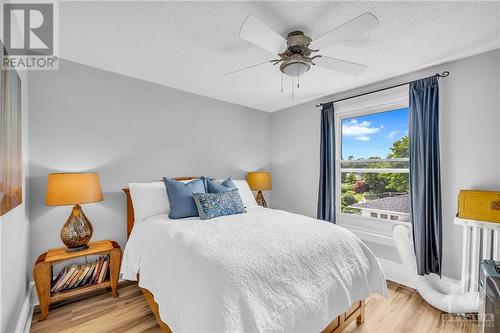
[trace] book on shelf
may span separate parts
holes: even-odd
[[[88,273],[87,274],[82,283],[82,285],[86,285],[91,283],[90,282],[96,267],[96,262],[92,262],[94,263],[91,263],[91,266]]]
[[[90,263],[86,265],[86,270],[85,268],[84,274],[82,274],[81,278],[77,284],[76,287],[84,286],[86,283],[87,278],[88,276],[91,272],[93,265],[93,263]]]
[[[103,267],[100,274],[99,278],[98,283],[102,283],[103,282],[105,278],[107,273],[108,261],[107,259],[104,259],[103,263]]]
[[[99,257],[97,267],[97,269],[94,275],[92,282],[94,284],[96,284],[98,281],[103,264],[103,258],[101,257]]]
[[[85,283],[85,279],[86,281],[88,274],[89,276],[90,271],[92,268],[92,263],[90,263],[86,265],[88,266],[86,268],[85,266],[85,271],[82,276],[82,277],[78,282],[77,288],[78,287],[83,286]]]
[[[106,278],[109,268],[109,256],[102,256],[93,262],[80,265],[71,265],[64,267],[53,281],[51,291],[54,293],[76,288],[92,284],[102,283]]]
[[[76,265],[72,265],[64,275],[60,282],[56,287],[54,291],[57,292],[63,289],[63,286],[66,285],[67,282],[71,276],[72,276],[76,269]]]
[[[81,270],[81,266],[79,265],[77,265],[75,273],[72,276],[68,281],[65,287],[65,289],[70,289],[73,284],[77,278],[79,273]]]
[[[56,278],[53,282],[51,290],[53,292],[56,290],[61,283],[66,273],[68,272],[69,268],[70,267],[64,267],[66,268],[62,269]]]
[[[78,273],[80,269],[80,267],[79,265],[75,265],[75,268],[72,274],[68,279],[63,285],[61,288],[63,290],[64,290],[68,289],[74,279]]]
[[[76,265],[71,265],[69,270],[68,271],[64,276],[64,279],[62,280],[60,285],[58,286],[56,291],[63,289],[63,288],[71,277],[75,271],[76,269]]]
[[[97,273],[96,278],[94,283],[101,283],[104,281],[108,271],[109,267],[109,257],[107,256],[103,256],[105,257],[101,257],[99,261],[99,269]]]
[[[78,276],[75,283],[74,283],[72,287],[74,288],[79,286],[80,283],[83,279],[86,273],[89,269],[89,265],[87,264],[85,265],[83,265],[81,271]]]

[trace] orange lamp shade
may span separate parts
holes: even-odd
[[[249,172],[247,176],[247,181],[251,190],[254,191],[265,191],[272,190],[272,176],[270,172]]]
[[[74,205],[102,201],[103,197],[100,185],[99,178],[97,173],[53,173],[48,175],[48,188],[46,198],[46,205],[49,206]]]

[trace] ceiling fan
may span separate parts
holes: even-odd
[[[269,63],[276,65],[280,64],[279,68],[282,73],[293,78],[297,78],[310,70],[312,66],[316,66],[353,75],[358,75],[365,71],[366,67],[365,65],[317,54],[320,50],[330,46],[337,42],[349,39],[361,33],[376,27],[379,23],[378,17],[370,13],[365,13],[337,27],[314,40],[300,31],[293,31],[288,34],[286,39],[277,33],[253,16],[249,16],[244,22],[240,31],[240,38],[245,40],[274,54],[279,56],[279,58],[267,61],[226,73],[225,76],[230,75]]]

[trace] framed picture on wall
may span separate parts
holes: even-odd
[[[22,134],[21,111],[21,81],[16,71],[12,70],[5,70],[1,69],[0,72],[0,217],[22,203]],[[3,55],[4,46],[0,44],[0,49]]]

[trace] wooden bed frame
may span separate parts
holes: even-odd
[[[363,323],[365,316],[365,300],[361,300],[353,303],[351,307],[345,312],[336,317],[321,333],[340,333],[349,325],[354,321],[355,321],[359,324]],[[148,290],[142,287],[141,289],[162,331],[166,333],[173,333],[165,322],[160,318],[158,306],[154,299],[154,295]],[[134,224],[134,211],[130,193],[128,188],[123,189],[126,195],[127,209],[127,238],[128,240]],[[198,177],[179,177],[175,180],[190,180]]]

